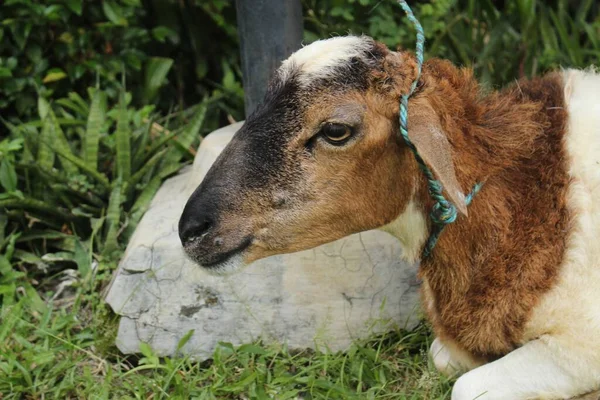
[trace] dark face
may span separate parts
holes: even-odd
[[[233,271],[263,257],[311,248],[354,233],[383,226],[396,218],[406,205],[410,194],[412,161],[397,137],[397,96],[374,83],[377,70],[387,52],[375,46],[366,59],[354,59],[329,73],[326,78],[308,78],[299,70],[288,73],[285,79],[278,78],[273,82],[262,106],[253,113],[216,161],[201,184],[187,202],[179,223],[179,233],[187,255],[200,265],[215,272]]]

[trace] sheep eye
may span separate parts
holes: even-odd
[[[326,123],[321,129],[321,135],[330,143],[335,145],[339,145],[345,143],[352,135],[352,128],[346,125],[337,123]]]

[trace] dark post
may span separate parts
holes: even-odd
[[[269,80],[273,72],[283,60],[300,47],[303,35],[303,26],[301,0],[236,0],[238,30],[241,46],[241,57],[243,77],[243,83],[245,91],[245,112],[247,117],[262,100]]]

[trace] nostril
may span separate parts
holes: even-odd
[[[205,234],[211,229],[213,224],[211,220],[207,219],[206,218],[198,229],[197,229],[195,237],[196,236],[201,236]]]
[[[214,224],[213,220],[208,217],[204,217],[199,219],[187,222],[180,230],[180,238],[183,243],[188,243],[196,240],[207,234],[213,226]]]

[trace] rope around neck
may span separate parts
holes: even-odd
[[[412,152],[420,168],[427,180],[429,194],[435,202],[430,215],[432,223],[432,230],[423,250],[422,257],[425,258],[430,256],[437,242],[439,237],[446,225],[453,223],[457,218],[457,210],[455,206],[444,197],[442,184],[437,180],[420,155],[408,135],[408,102],[409,98],[414,92],[421,75],[424,56],[424,44],[425,40],[423,28],[413,13],[411,9],[405,0],[398,0],[399,5],[405,12],[407,17],[416,29],[416,43],[417,75],[411,85],[409,93],[401,96],[399,117],[400,127],[400,133],[405,143]],[[470,204],[474,196],[478,193],[481,188],[482,184],[477,183],[472,190],[466,197],[466,205]]]

